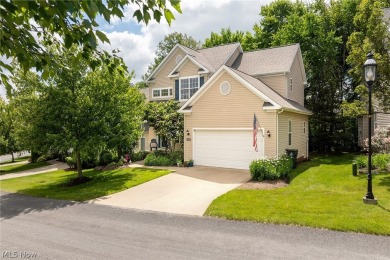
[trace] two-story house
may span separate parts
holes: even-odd
[[[308,158],[308,118],[311,113],[304,106],[304,87],[306,83],[306,76],[299,44],[265,49],[244,53],[239,43],[194,50],[177,44],[151,75],[148,79],[149,91],[149,101],[153,102],[174,99],[181,103],[179,112],[184,114],[184,160],[194,159],[194,165],[200,165],[244,169],[248,169],[250,161],[256,158],[278,156],[284,154],[286,149],[291,148],[298,149],[298,157]],[[142,139],[147,148],[151,139],[158,139],[152,128],[147,128]],[[160,139],[159,145],[163,144]]]

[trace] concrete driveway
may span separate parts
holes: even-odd
[[[103,197],[90,201],[91,203],[138,209],[172,213],[202,216],[212,201],[219,196],[237,187],[246,182],[251,178],[248,170],[242,170],[197,166],[189,168],[173,168],[176,172],[118,193]]]

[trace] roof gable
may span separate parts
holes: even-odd
[[[199,69],[202,69],[201,73],[208,73],[210,72],[209,69],[189,55],[186,55],[171,71],[168,75],[168,77],[175,77],[177,76],[177,72],[179,72],[181,68],[183,68],[187,62],[191,62],[196,65]]]
[[[146,80],[147,81],[151,81],[165,65],[170,59],[178,49],[180,49],[187,54],[188,54],[188,48],[183,48],[185,47],[179,44],[176,44],[168,54],[157,67],[149,76]]]
[[[286,109],[290,111],[306,114],[311,114],[311,112],[302,106],[295,102],[285,99],[258,79],[239,71],[235,70],[223,65],[205,84],[205,85],[196,92],[181,108],[178,112],[185,113],[192,112],[186,107],[192,106],[206,92],[223,73],[227,73],[246,87],[268,104],[267,109]]]

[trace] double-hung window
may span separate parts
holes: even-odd
[[[153,94],[153,98],[159,98],[172,97],[173,93],[173,89],[171,88],[155,88],[157,89],[153,89],[152,96]]]
[[[196,92],[199,88],[200,83],[199,81],[199,77],[190,77],[188,78],[181,78],[180,81],[180,100],[186,100],[192,97]]]

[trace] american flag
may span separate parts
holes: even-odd
[[[256,152],[258,152],[257,140],[257,136],[258,128],[259,123],[256,117],[255,113],[254,112],[253,128],[253,146]]]

